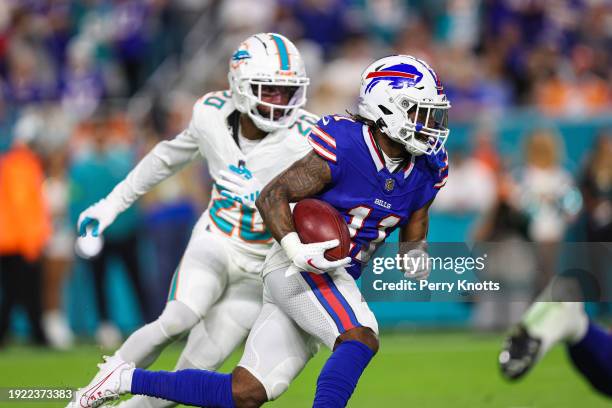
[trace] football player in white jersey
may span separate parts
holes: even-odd
[[[78,229],[81,236],[89,233],[99,237],[117,216],[158,183],[180,170],[185,164],[202,157],[206,159],[214,182],[210,204],[195,226],[189,243],[171,284],[168,303],[158,319],[134,332],[111,357],[106,357],[98,373],[89,385],[80,390],[71,406],[82,407],[98,406],[106,397],[97,393],[96,383],[126,361],[138,367],[146,367],[153,363],[166,345],[191,330],[187,344],[176,368],[197,368],[215,370],[246,337],[260,311],[262,300],[262,281],[260,275],[264,259],[273,241],[254,205],[260,189],[276,176],[311,150],[306,136],[318,118],[302,109],[306,101],[306,90],[309,82],[302,59],[295,45],[279,34],[267,33],[251,36],[241,44],[230,59],[228,76],[231,90],[206,94],[195,103],[192,118],[187,128],[173,139],[159,143],[108,196],[84,211],[79,218]],[[139,396],[123,403],[123,407],[151,407],[174,406],[172,402]]]

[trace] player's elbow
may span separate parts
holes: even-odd
[[[262,215],[268,212],[271,205],[275,200],[275,197],[279,196],[278,188],[273,185],[267,185],[261,192],[259,196],[256,200],[255,203],[257,209]]]

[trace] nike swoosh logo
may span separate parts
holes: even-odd
[[[323,270],[319,268],[312,263],[312,258],[311,258],[307,260],[307,264],[316,269],[320,271],[324,271]]]
[[[106,377],[102,378],[99,382],[95,384],[83,393],[80,399],[80,403],[81,407],[89,407],[89,400],[96,400],[95,394],[102,385],[112,376],[115,371],[127,363],[122,363],[114,368]],[[83,405],[83,398],[85,398],[85,405]]]

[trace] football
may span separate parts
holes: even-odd
[[[337,247],[330,249],[325,252],[325,256],[328,260],[333,261],[342,259],[348,256],[350,247],[350,234],[346,222],[336,209],[329,204],[320,200],[314,199],[303,199],[297,203],[293,211],[293,219],[296,230],[300,238],[303,243],[313,243],[331,240],[338,239],[340,243]]]

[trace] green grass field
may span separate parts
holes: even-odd
[[[515,408],[542,407],[575,407],[590,408],[611,406],[612,402],[594,393],[583,379],[572,369],[562,348],[558,347],[524,380],[515,384],[506,383],[498,373],[496,358],[501,340],[500,336],[474,334],[467,332],[455,333],[442,332],[405,334],[383,333],[380,351],[362,378],[348,407],[428,407],[511,407]],[[101,354],[95,346],[81,346],[70,352],[55,352],[18,346],[14,346],[0,352],[0,387],[75,387],[85,385],[94,373]],[[315,380],[329,352],[321,352],[308,366],[292,385],[287,393],[269,407],[308,407],[312,399]],[[155,365],[155,369],[170,369],[181,351],[178,345],[169,347]],[[48,402],[26,403],[9,402],[0,400],[0,407],[15,408],[61,407],[65,404]],[[222,370],[227,371],[236,363],[240,355],[235,353]]]

